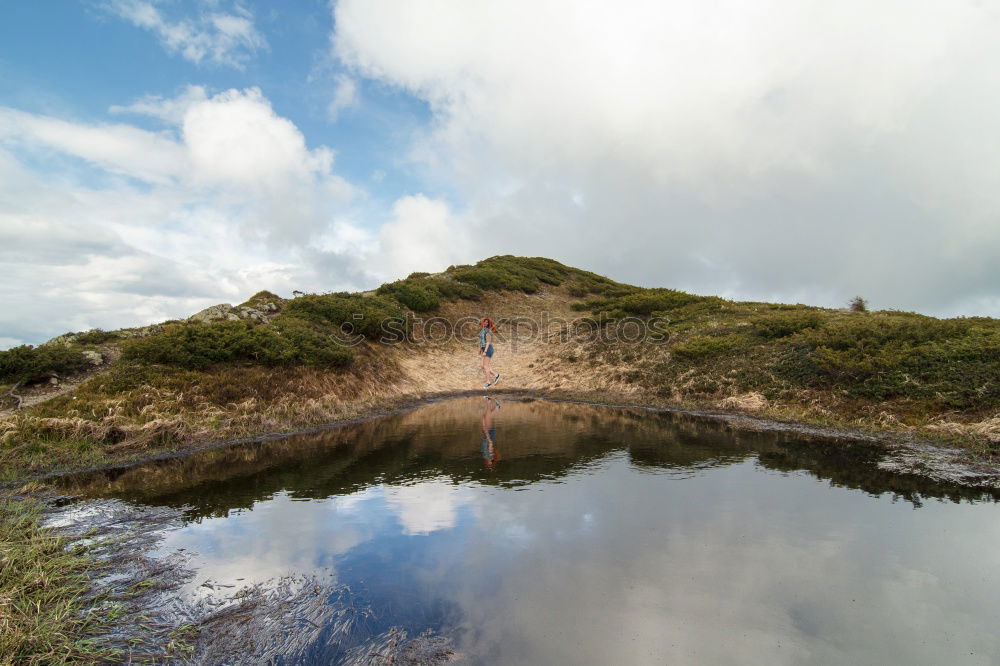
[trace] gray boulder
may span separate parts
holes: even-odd
[[[188,321],[208,322],[249,320],[259,324],[268,323],[271,318],[269,314],[257,308],[243,305],[235,307],[229,304],[218,304],[205,309],[189,317]],[[277,307],[272,304],[268,303],[271,307],[266,309],[270,312],[276,311]]]
[[[241,318],[235,312],[235,308],[229,304],[218,304],[207,308],[189,317],[188,321],[208,322],[225,321],[237,321]]]
[[[99,366],[104,363],[104,359],[102,354],[96,351],[87,350],[82,352],[83,356],[87,359],[90,364],[94,366]]]

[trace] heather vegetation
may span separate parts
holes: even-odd
[[[89,364],[81,349],[61,346],[48,346],[34,347],[27,344],[4,351],[0,351],[0,383],[14,384],[27,382],[44,377],[49,374],[60,376],[67,375],[85,369]]]
[[[990,416],[1000,404],[1000,321],[984,318],[937,319],[916,314],[889,311],[869,312],[704,300],[652,313],[670,320],[671,339],[658,355],[651,349],[633,377],[661,394],[695,401],[754,391],[771,400],[789,403],[806,400],[838,410],[842,416],[889,410],[901,419],[925,420],[932,415],[956,412],[971,418]],[[606,345],[592,345],[591,356],[599,360],[619,360],[622,350]]]
[[[122,361],[147,365],[156,364],[203,371],[217,364],[240,362],[272,366],[285,365],[308,365],[334,368],[349,365],[353,356],[352,351],[332,335],[307,320],[285,316],[268,326],[256,325],[247,321],[227,321],[207,323],[189,323],[170,326],[161,334],[129,341],[124,347]]]

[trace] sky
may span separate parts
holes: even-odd
[[[226,0],[51,0],[0,3],[0,317],[0,348],[41,342],[67,331],[142,325],[187,315],[218,302],[240,303],[258,290],[319,292],[367,289],[417,270],[434,271],[500,254],[546,256],[632,284],[669,287],[730,298],[842,306],[859,294],[874,307],[946,316],[1000,316],[1000,44],[1000,4],[991,0],[758,0],[625,0],[618,2],[535,0],[302,0],[291,4]]]

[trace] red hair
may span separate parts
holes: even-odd
[[[496,331],[496,326],[492,319],[488,317],[483,317],[480,323],[482,328],[488,326],[491,331]]]

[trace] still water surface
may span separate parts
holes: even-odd
[[[147,505],[181,507],[184,525],[168,534],[160,550],[185,549],[197,574],[182,592],[193,597],[206,592],[201,582],[237,587],[302,574],[351,590],[351,603],[374,611],[349,639],[326,636],[290,661],[327,663],[345,658],[351,646],[396,628],[412,637],[427,631],[447,642],[459,663],[520,664],[888,664],[1000,664],[1000,509],[994,497],[877,470],[877,454],[862,446],[805,441],[791,434],[733,432],[716,423],[652,411],[501,398],[466,398],[437,403],[375,421],[96,476],[80,481],[82,491]]]

